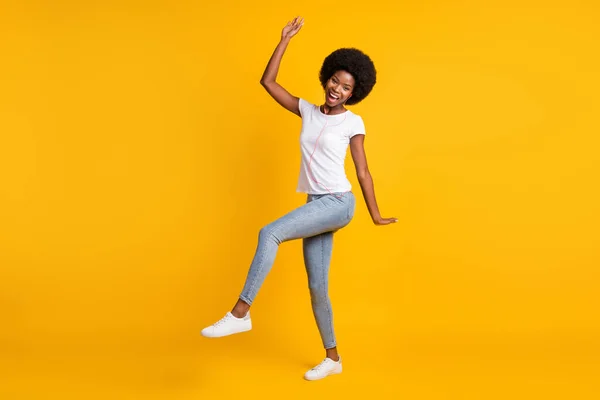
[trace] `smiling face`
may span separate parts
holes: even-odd
[[[334,73],[327,82],[325,86],[325,101],[328,107],[333,108],[344,104],[352,95],[355,83],[354,77],[348,72],[343,70],[339,70]]]

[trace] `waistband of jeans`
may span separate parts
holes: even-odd
[[[317,198],[325,196],[333,195],[334,196],[340,196],[349,195],[347,194],[353,195],[353,192],[351,191],[348,191],[344,192],[336,192],[317,194],[306,194],[310,197],[313,198]]]

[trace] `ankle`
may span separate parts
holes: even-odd
[[[234,317],[238,318],[242,318],[246,316],[249,311],[250,307],[251,306],[244,301],[240,299],[238,299],[238,300],[231,311],[231,313]]]
[[[336,352],[326,352],[326,357],[336,362],[338,362],[340,358],[338,352],[337,354],[337,350]]]
[[[237,318],[244,318],[248,313],[249,309],[242,309],[234,308],[231,312],[232,315]]]

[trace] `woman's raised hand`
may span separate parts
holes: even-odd
[[[291,39],[294,35],[298,33],[302,27],[304,22],[304,18],[297,17],[290,21],[289,21],[283,29],[282,32],[282,40],[285,39]]]

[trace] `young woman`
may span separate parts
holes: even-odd
[[[377,226],[397,222],[397,218],[384,218],[380,215],[375,197],[372,179],[368,168],[363,144],[365,131],[361,117],[346,109],[344,105],[353,105],[364,99],[371,91],[376,81],[376,71],[370,58],[357,49],[338,49],[326,57],[320,71],[320,80],[325,93],[324,105],[318,106],[292,95],[275,81],[282,57],[291,39],[303,27],[303,20],[297,17],[283,28],[281,40],[270,59],[260,82],[265,89],[281,106],[302,118],[302,128],[300,136],[301,154],[301,167],[297,191],[307,193],[307,203],[260,229],[258,244],[244,287],[233,309],[216,323],[202,330],[202,335],[206,337],[220,337],[250,330],[252,326],[249,309],[274,262],[279,245],[286,241],[302,238],[304,260],[307,273],[313,311],[327,357],[317,366],[306,372],[305,378],[309,380],[321,379],[342,371],[341,359],[337,350],[333,326],[332,310],[328,294],[328,277],[334,232],[347,225],[353,217],[356,199],[351,191],[351,186],[345,174],[344,163],[346,152],[349,145],[364,198],[372,220]]]

